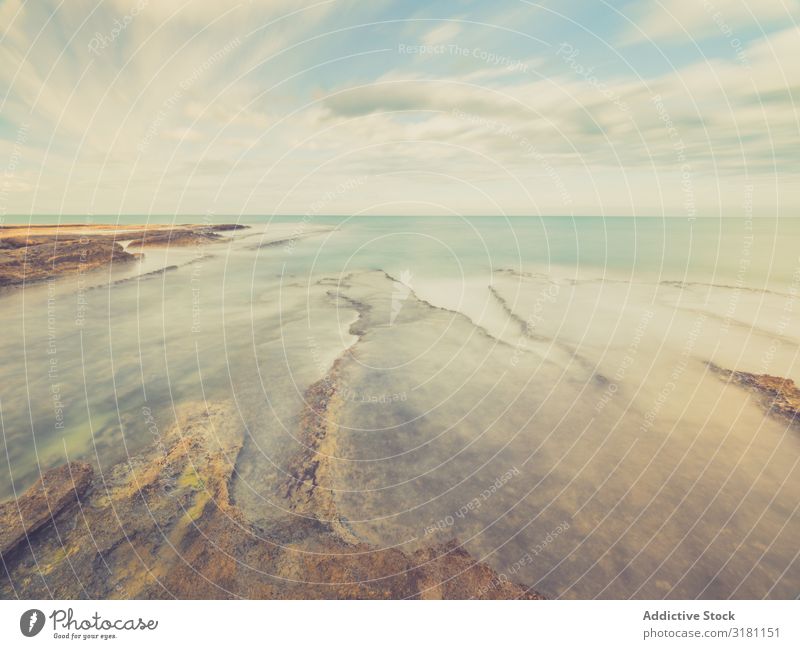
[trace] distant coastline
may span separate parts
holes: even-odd
[[[134,251],[149,247],[189,246],[225,241],[220,232],[244,229],[249,226],[237,224],[191,224],[170,226],[154,225],[73,224],[53,224],[7,225],[0,226],[0,287],[16,286],[62,276],[82,273],[118,264],[133,262],[141,258],[141,253]]]

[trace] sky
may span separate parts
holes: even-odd
[[[466,1],[245,0],[237,4],[197,0],[0,0],[0,215],[229,214],[381,214],[618,215],[697,217],[800,216],[800,0],[672,0],[527,2],[522,0]]]

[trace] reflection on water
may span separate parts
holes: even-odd
[[[26,487],[45,469],[82,456],[107,469],[157,438],[183,400],[233,398],[249,436],[237,461],[232,496],[253,520],[268,522],[286,511],[287,464],[302,448],[298,430],[307,387],[327,376],[336,358],[339,406],[323,415],[336,418],[336,438],[324,451],[326,489],[332,489],[336,511],[355,536],[382,546],[416,547],[453,538],[506,575],[556,597],[795,597],[800,589],[796,542],[800,526],[800,430],[765,414],[754,396],[710,373],[707,364],[799,379],[797,314],[799,222],[756,221],[752,243],[742,222],[603,219],[438,219],[365,218],[319,220],[336,228],[284,245],[260,246],[260,226],[241,238],[195,250],[148,251],[142,264],[5,293],[2,299],[2,424],[7,461],[0,470],[0,498]]]

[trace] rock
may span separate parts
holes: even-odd
[[[123,250],[122,246],[104,237],[69,240],[43,237],[27,241],[21,245],[0,250],[0,286],[6,286],[41,281],[54,277],[91,271],[113,264],[126,263],[136,260],[137,256]]]
[[[234,403],[181,404],[176,421],[149,450],[103,473],[103,480],[82,501],[81,514],[63,508],[52,526],[33,536],[30,550],[16,552],[6,566],[9,579],[0,580],[0,597],[35,599],[46,597],[69,598],[292,598],[542,598],[536,592],[501,579],[489,566],[477,562],[455,542],[408,553],[396,548],[379,548],[347,538],[333,524],[316,517],[311,509],[287,514],[263,528],[255,528],[230,498],[229,485],[245,435]],[[46,477],[48,484],[65,480],[69,472],[62,467]],[[319,501],[321,494],[314,494],[309,501]],[[320,503],[331,507],[326,497]]]
[[[219,226],[199,225],[161,226],[148,225],[118,226],[100,224],[92,225],[73,225],[58,226],[0,226],[0,287],[41,281],[54,277],[91,271],[114,264],[127,263],[139,259],[142,254],[129,252],[120,245],[117,241],[134,239],[129,246],[130,250],[151,246],[178,246],[199,245],[226,240],[217,231],[237,230],[249,227],[237,224],[224,224]]]
[[[129,247],[134,248],[165,246],[183,246],[202,245],[208,243],[213,243],[227,240],[217,232],[243,229],[248,226],[233,224],[223,224],[213,226],[199,225],[177,226],[170,228],[147,228],[136,234]]]
[[[247,229],[250,227],[242,224],[219,224],[212,227],[216,231],[231,231],[238,230]]]
[[[0,556],[7,557],[22,544],[83,496],[91,484],[93,473],[91,465],[80,462],[73,462],[61,466],[47,473],[18,499],[0,503]]]
[[[712,363],[707,363],[712,371],[736,384],[748,389],[759,395],[762,407],[769,413],[785,418],[796,424],[800,424],[800,390],[791,379],[764,374],[755,374],[746,372],[729,370],[720,367]]]

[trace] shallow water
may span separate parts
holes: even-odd
[[[236,467],[232,496],[253,520],[267,523],[285,512],[286,463],[302,449],[297,432],[306,392],[341,356],[336,438],[325,475],[338,512],[355,536],[382,546],[416,547],[453,538],[508,577],[556,597],[797,597],[800,589],[797,537],[800,532],[800,430],[765,414],[754,396],[723,380],[706,365],[800,378],[797,360],[800,220],[706,220],[510,218],[281,217],[249,220],[252,229],[223,243],[188,250],[147,251],[143,263],[2,294],[0,407],[6,460],[0,467],[0,498],[8,497],[66,459],[87,458],[104,470],[156,439],[182,400],[233,398],[249,435]],[[305,235],[294,243],[260,246],[290,232]],[[145,277],[143,273],[174,265],[175,269]]]

